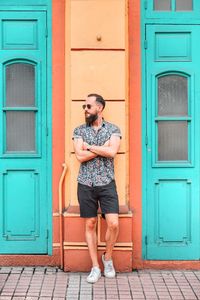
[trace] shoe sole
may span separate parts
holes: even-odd
[[[111,279],[116,277],[116,274],[113,276],[106,275],[104,272],[104,276],[107,278],[110,278]]]
[[[96,281],[89,281],[86,279],[87,282],[92,284],[97,282],[101,277],[101,274]]]

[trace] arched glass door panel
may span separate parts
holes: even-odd
[[[188,108],[188,78],[184,76],[176,74],[170,74],[159,77],[157,81],[157,93],[158,97],[157,104],[157,116],[156,123],[157,121],[158,141],[158,161],[188,161],[188,130],[190,119],[189,121]]]
[[[35,86],[36,88],[36,66],[27,62],[14,62],[5,66],[5,102],[4,111],[5,115],[6,139],[4,148],[6,153],[13,152],[36,152],[36,116],[37,110],[35,97],[36,93]]]
[[[160,77],[158,80],[158,115],[161,116],[187,116],[188,114],[188,80],[186,77],[178,75],[167,75]]]
[[[6,68],[6,106],[8,107],[17,106],[21,107],[22,106],[34,106],[35,104],[35,66],[31,64],[25,63],[12,63],[14,64],[7,65]]]

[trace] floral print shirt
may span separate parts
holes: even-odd
[[[102,186],[110,183],[114,178],[114,159],[100,156],[98,156],[90,160],[82,163],[81,163],[79,172],[78,177],[78,182],[85,185],[90,186]],[[103,120],[101,128],[99,128],[97,132],[92,126],[85,124],[75,128],[73,135],[73,139],[82,138],[84,142],[88,143],[90,145],[95,145],[100,146],[104,145],[104,143],[110,139],[112,135],[119,136],[121,139],[121,133],[119,127]]]

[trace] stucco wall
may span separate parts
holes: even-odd
[[[66,11],[66,33],[70,34],[66,38],[66,71],[69,68],[68,76],[66,76],[66,83],[67,87],[66,94],[66,111],[68,111],[66,118],[66,160],[69,165],[68,177],[66,181],[66,202],[70,201],[71,206],[78,205],[76,194],[76,181],[79,165],[74,155],[71,137],[74,128],[84,122],[84,115],[82,109],[82,104],[88,93],[100,93],[107,101],[104,116],[105,119],[118,125],[121,129],[123,137],[121,146],[116,158],[115,169],[116,167],[116,178],[120,202],[121,205],[125,205],[128,201],[127,184],[128,180],[126,152],[127,154],[127,114],[128,110],[127,106],[126,63],[127,54],[126,43],[126,0],[71,0]]]

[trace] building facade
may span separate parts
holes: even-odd
[[[80,218],[76,190],[76,181],[79,165],[73,150],[72,137],[73,129],[85,121],[81,106],[87,94],[96,93],[103,95],[107,102],[104,114],[105,119],[118,125],[121,129],[123,138],[115,163],[116,178],[120,204],[120,231],[114,252],[114,258],[118,272],[141,268],[199,268],[200,249],[199,214],[200,173],[199,116],[200,109],[199,94],[199,65],[198,44],[200,28],[200,5],[198,0],[151,0],[147,1],[131,0],[2,0],[0,4],[1,40],[0,75],[0,135],[1,139],[0,158],[1,181],[0,202],[0,265],[45,265],[60,266],[66,271],[85,271],[90,269],[91,264],[84,235],[84,221]],[[98,215],[98,252],[100,257],[105,248],[105,221]]]

